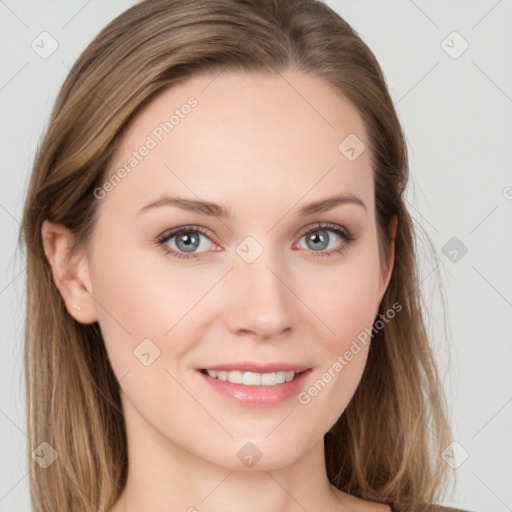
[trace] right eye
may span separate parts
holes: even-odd
[[[166,232],[159,236],[157,240],[158,245],[162,246],[165,252],[177,258],[198,258],[201,253],[208,252],[208,243],[213,244],[209,238],[207,230],[199,226],[182,226]]]

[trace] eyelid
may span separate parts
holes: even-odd
[[[163,243],[167,241],[175,236],[184,232],[196,232],[200,233],[216,244],[220,245],[213,234],[210,230],[199,225],[194,225],[184,225],[173,228],[168,229],[158,236],[156,239],[158,242]]]
[[[296,236],[300,238],[311,231],[321,230],[322,229],[331,230],[336,232],[339,231],[346,235],[347,237],[351,237],[351,232],[347,229],[344,226],[328,222],[317,222],[312,224],[301,229]]]

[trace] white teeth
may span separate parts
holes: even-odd
[[[269,373],[264,373],[233,371],[226,371],[206,370],[207,374],[212,378],[216,378],[222,381],[227,381],[236,384],[243,384],[249,386],[273,386],[292,381],[295,376],[295,371],[281,371]]]
[[[275,373],[264,373],[266,374],[261,374],[261,385],[266,386],[273,386],[277,384],[277,381]]]
[[[232,372],[228,372],[228,380],[233,383],[240,384],[244,383],[243,382],[243,375],[241,371],[230,371]]]
[[[242,375],[244,385],[261,385],[261,374],[257,373],[249,372],[244,372]]]
[[[276,377],[277,383],[279,383],[280,384],[285,382],[286,380],[286,372],[284,371],[279,371],[281,372],[277,372]]]

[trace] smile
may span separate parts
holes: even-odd
[[[238,404],[246,406],[274,406],[287,401],[299,393],[312,370],[310,367],[281,363],[266,364],[242,363],[234,363],[207,368],[199,369],[198,374],[211,390]]]

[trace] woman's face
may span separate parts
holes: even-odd
[[[157,444],[161,453],[179,453],[202,458],[227,468],[259,467],[269,469],[289,464],[322,444],[324,435],[343,412],[355,391],[366,363],[371,328],[391,272],[379,262],[374,204],[374,186],[367,139],[359,113],[326,82],[291,70],[281,76],[225,74],[197,77],[163,92],[138,115],[109,170],[110,180],[97,191],[98,222],[86,253],[87,285],[111,364],[123,390],[122,397],[129,438],[148,446]]]

